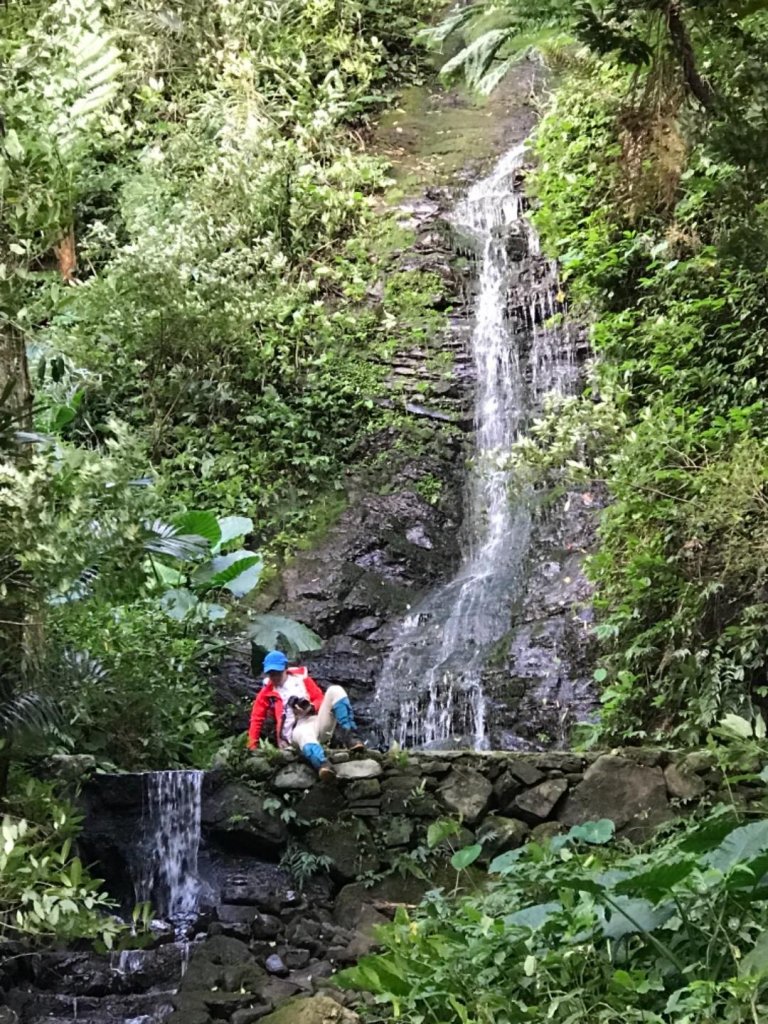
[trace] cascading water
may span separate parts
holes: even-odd
[[[463,563],[455,579],[429,594],[401,624],[376,692],[387,740],[405,746],[470,745],[480,749],[488,746],[488,703],[482,680],[483,672],[510,627],[511,611],[524,590],[531,544],[532,498],[526,488],[515,488],[507,457],[548,392],[567,393],[575,388],[579,377],[567,324],[548,323],[561,308],[556,264],[541,257],[537,237],[526,216],[520,177],[525,148],[522,144],[505,155],[488,177],[474,185],[456,208],[452,220],[457,233],[468,238],[479,259],[474,323],[471,341],[476,377],[475,454],[469,480]]]
[[[136,902],[150,902],[156,912],[173,924],[177,932],[185,932],[193,922],[197,911],[200,885],[197,874],[197,862],[200,839],[202,771],[164,771],[145,774],[144,840],[141,846],[141,860],[134,879]]]

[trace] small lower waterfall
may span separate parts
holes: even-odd
[[[144,835],[138,867],[134,879],[136,902],[150,902],[155,912],[172,923],[178,932],[185,932],[192,924],[196,915],[200,887],[197,872],[198,849],[200,841],[202,772],[193,770],[149,772],[144,777],[145,797],[143,821]]]
[[[453,580],[432,592],[405,618],[393,642],[393,651],[383,668],[376,694],[386,739],[407,746],[469,745],[481,749],[488,745],[488,703],[481,675],[510,627],[511,612],[524,589],[531,546],[532,519],[531,496],[525,488],[517,488],[507,464],[510,448],[524,433],[546,392],[571,393],[577,386],[579,374],[567,323],[555,323],[561,308],[556,264],[541,257],[537,235],[526,217],[521,175],[525,147],[523,143],[506,154],[489,176],[472,186],[451,217],[456,231],[477,252],[478,268],[474,322],[471,341],[476,377],[475,454],[469,478],[463,564]]]

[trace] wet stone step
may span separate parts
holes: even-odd
[[[168,991],[127,995],[114,995],[101,997],[30,993],[12,989],[7,996],[8,1005],[17,1012],[21,1024],[50,1024],[50,1020],[75,1021],[81,1024],[91,1018],[99,1024],[114,1021],[135,1021],[144,1018],[147,1023],[163,1020],[171,1011],[173,991]]]

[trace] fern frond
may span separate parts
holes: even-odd
[[[143,523],[144,533],[142,540],[145,550],[149,552],[164,555],[181,560],[195,559],[207,553],[209,549],[205,538],[192,534],[182,534],[178,526],[157,519]]]
[[[471,42],[445,64],[441,70],[441,74],[447,77],[461,70],[465,75],[470,85],[475,85],[487,71],[500,48],[509,42],[510,36],[507,29],[495,29],[484,33]]]
[[[454,33],[484,13],[485,7],[482,3],[470,4],[460,12],[452,14],[436,26],[421,30],[417,35],[417,41],[431,47],[436,47],[444,42]]]

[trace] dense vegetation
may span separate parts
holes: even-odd
[[[6,800],[0,880],[0,929],[69,933],[72,913],[90,935],[99,895],[82,900],[80,867],[71,859],[72,813],[50,793],[42,802],[19,766],[42,754],[88,753],[99,767],[140,768],[206,765],[219,742],[208,675],[223,646],[250,633],[265,647],[280,641],[307,650],[317,638],[294,622],[253,613],[247,597],[298,543],[342,507],[341,478],[360,437],[381,426],[382,356],[406,335],[422,336],[424,317],[407,318],[415,293],[396,272],[378,289],[394,230],[379,208],[387,166],[365,150],[370,117],[421,75],[424,51],[413,40],[433,9],[432,0],[284,0],[35,0],[0,4],[0,786],[0,801]],[[24,901],[46,888],[51,901],[29,913]],[[34,883],[17,865],[33,858],[41,867]]]
[[[341,973],[340,983],[373,994],[368,1020],[399,1020],[412,1024],[519,1024],[523,1022],[675,1024],[758,1022],[765,1019],[768,966],[765,926],[768,905],[765,872],[768,861],[768,821],[744,821],[731,807],[722,807],[698,823],[674,829],[647,849],[635,850],[613,836],[613,822],[603,820],[573,827],[568,834],[502,854],[490,862],[487,873],[466,869],[478,852],[472,848],[457,851],[452,860],[457,872],[457,894],[432,893],[413,915],[399,909],[394,925],[379,930],[385,951]]]
[[[413,38],[431,3],[285,3],[43,2],[2,5],[0,57],[3,63],[0,235],[3,240],[0,378],[5,431],[0,506],[2,676],[9,722],[44,710],[26,691],[37,688],[65,707],[58,742],[125,766],[203,763],[210,712],[200,671],[240,599],[277,557],[339,505],[338,479],[358,437],[376,426],[381,353],[410,327],[398,318],[409,291],[390,280],[381,301],[366,301],[386,256],[389,226],[374,210],[387,168],[361,145],[368,118],[420,71]]]
[[[463,24],[468,44],[449,64],[482,88],[492,88],[501,72],[534,45],[557,71],[559,83],[535,137],[536,170],[530,184],[539,202],[535,218],[547,249],[560,260],[573,308],[589,321],[597,360],[585,399],[554,408],[520,456],[548,470],[554,482],[573,474],[601,486],[608,502],[590,572],[595,584],[602,658],[596,677],[604,686],[601,734],[610,737],[698,740],[727,709],[749,714],[767,695],[768,604],[766,600],[766,471],[768,467],[766,274],[767,239],[765,163],[767,111],[768,4],[757,2],[637,0],[619,3],[546,3],[532,8],[511,1],[471,6],[431,38]]]

